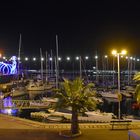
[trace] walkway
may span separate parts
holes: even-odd
[[[71,125],[67,124],[45,124],[28,120],[23,119],[10,116],[8,116],[0,114],[0,139],[9,140],[35,140],[39,139],[40,140],[53,140],[57,138],[57,140],[63,140],[67,138],[60,137],[58,134],[59,131],[63,129],[69,129]],[[110,130],[110,125],[106,123],[106,124],[99,123],[97,124],[81,124],[80,126],[83,133],[84,134],[80,137],[76,138],[78,140],[92,139],[99,140],[127,140],[128,138],[128,132],[127,130],[119,131],[121,130],[114,131]],[[134,126],[138,128],[139,127],[140,129],[140,123],[134,123]]]

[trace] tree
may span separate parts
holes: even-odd
[[[77,134],[81,131],[79,131],[78,114],[81,111],[87,111],[88,107],[89,108],[95,109],[97,103],[94,98],[91,97],[95,96],[95,93],[92,88],[94,87],[94,84],[92,83],[88,83],[90,84],[85,85],[82,79],[78,78],[76,78],[76,79],[72,81],[65,79],[64,80],[60,89],[58,90],[56,95],[59,100],[57,104],[56,105],[57,108],[62,108],[71,107],[72,109],[71,127],[71,133],[73,134]]]
[[[133,80],[137,82],[140,82],[140,72],[139,72],[135,74]]]
[[[135,97],[138,104],[140,104],[140,72],[139,72],[135,74],[133,80],[134,80],[138,83],[137,84],[135,91],[134,97]]]

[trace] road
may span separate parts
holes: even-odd
[[[59,128],[53,129],[55,128],[43,128],[41,124],[42,123],[34,123],[31,121],[21,119],[10,116],[11,117],[3,115],[0,114],[0,140],[53,140],[57,139],[58,140],[66,140],[66,138],[59,136],[59,132],[63,129],[62,128],[58,129]],[[128,138],[128,130],[113,130],[113,131],[108,128],[102,128],[104,129],[98,128],[91,129],[87,128],[85,129],[81,129],[82,133],[82,135],[81,136],[76,138],[76,140],[92,140],[90,139],[99,140],[127,140]],[[57,125],[59,125],[58,123]],[[62,125],[61,123],[60,125]],[[70,137],[69,139],[71,139]]]

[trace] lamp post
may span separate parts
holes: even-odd
[[[124,50],[121,51],[121,53],[119,53],[115,50],[113,50],[112,53],[113,55],[117,55],[117,59],[118,71],[118,118],[120,121],[120,116],[121,112],[120,107],[121,98],[122,98],[120,91],[120,55],[125,55],[127,52]]]

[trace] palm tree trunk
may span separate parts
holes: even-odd
[[[72,110],[72,115],[71,126],[71,130],[72,134],[76,134],[79,133],[79,129],[78,116],[78,111],[77,110],[73,105]]]

